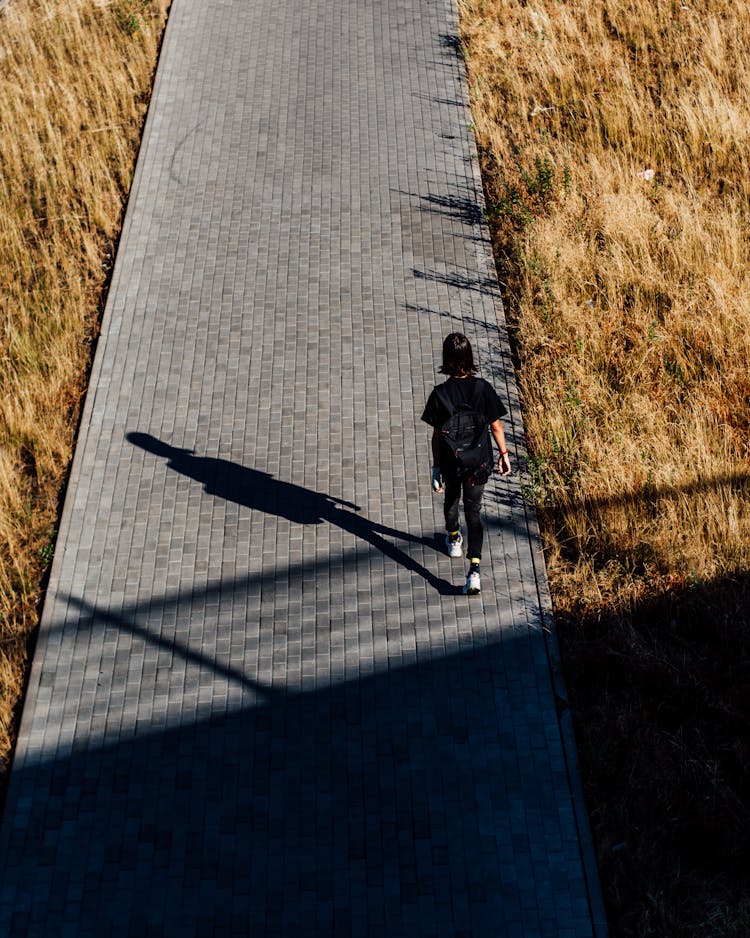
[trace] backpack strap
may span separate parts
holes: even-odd
[[[445,390],[445,384],[436,386],[435,391],[437,398],[446,410],[449,418],[451,417],[455,409],[455,408]]]
[[[447,411],[447,420],[451,417],[456,410],[456,407],[450,399],[445,389],[445,383],[435,387],[435,393],[439,400]],[[472,391],[469,397],[461,403],[478,412],[481,412],[478,403],[480,388],[479,381],[475,378]]]

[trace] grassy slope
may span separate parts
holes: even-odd
[[[559,629],[613,936],[743,936],[750,933],[750,787],[748,729],[750,698],[750,7],[725,0],[700,0],[686,4],[664,0],[534,0],[461,0],[461,22],[494,245],[516,348],[531,456],[532,490],[539,506]]]
[[[131,180],[167,6],[167,0],[51,0],[45,3],[12,0],[0,19],[0,285],[0,631],[0,789],[12,747],[15,715],[24,685],[29,643],[36,627],[41,584],[53,550],[59,498],[70,460],[78,415],[113,253]]]

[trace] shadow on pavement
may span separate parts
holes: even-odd
[[[0,931],[10,936],[65,934],[63,923],[76,922],[75,935],[140,935],[367,936],[518,936],[544,933],[541,918],[547,915],[552,935],[554,901],[570,900],[582,894],[574,828],[558,798],[566,788],[535,782],[538,760],[519,756],[518,733],[542,740],[555,713],[529,712],[527,692],[512,671],[516,638],[437,660],[310,692],[268,691],[256,705],[232,711],[220,695],[200,718],[183,712],[167,727],[133,717],[116,742],[104,745],[82,741],[68,753],[41,754],[14,773],[14,813],[7,817],[6,868],[0,894]],[[587,934],[585,907],[579,910],[582,936]],[[554,771],[564,772],[561,756],[552,756]]]
[[[363,540],[406,569],[417,574],[442,595],[458,595],[462,588],[438,577],[386,538],[390,538],[434,548],[436,539],[420,537],[382,525],[358,514],[359,506],[276,478],[269,474],[219,458],[196,456],[192,450],[173,447],[146,433],[132,432],[127,434],[128,442],[168,461],[169,468],[203,484],[206,493],[302,525],[330,523]]]

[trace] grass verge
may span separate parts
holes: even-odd
[[[0,713],[0,791],[4,786],[45,573],[54,550],[59,501],[69,467],[82,397],[136,156],[168,4],[166,0],[12,0],[0,17],[0,139],[0,360]]]
[[[530,453],[531,488],[539,513],[588,800],[613,936],[743,936],[750,933],[750,736],[750,101],[750,7],[725,0],[606,0],[460,1],[461,25],[490,224],[515,349]]]

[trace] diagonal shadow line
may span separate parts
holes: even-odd
[[[144,450],[167,460],[167,467],[203,484],[206,493],[270,515],[303,525],[330,523],[370,544],[387,557],[406,569],[420,576],[441,595],[456,595],[461,589],[437,576],[401,549],[385,539],[384,535],[420,545],[434,546],[432,540],[388,527],[357,514],[359,507],[338,498],[278,479],[267,473],[219,458],[196,456],[192,450],[174,447],[146,433],[130,432],[125,436],[128,441]]]
[[[438,271],[425,271],[414,268],[412,272],[415,278],[440,283],[453,288],[477,292],[484,295],[500,298],[499,285],[497,280],[491,277],[473,276],[457,271],[445,274]]]
[[[465,315],[448,311],[443,311],[422,305],[407,302],[402,306],[408,311],[423,314],[436,315],[442,318],[447,318],[461,324],[468,325],[483,329],[492,336],[499,336],[500,332],[500,327],[496,321],[484,320],[469,315]],[[491,348],[499,351],[503,348],[500,343],[496,342]]]
[[[157,645],[171,652],[179,655],[187,661],[202,667],[207,667],[216,673],[253,691],[269,703],[288,696],[287,692],[274,689],[250,678],[235,669],[214,660],[210,660],[174,639],[170,640],[154,633],[127,617],[127,612],[119,614],[99,609],[101,608],[71,594],[67,594],[66,600],[86,616],[92,618],[91,629],[95,624],[107,624],[126,629],[153,645]]]

